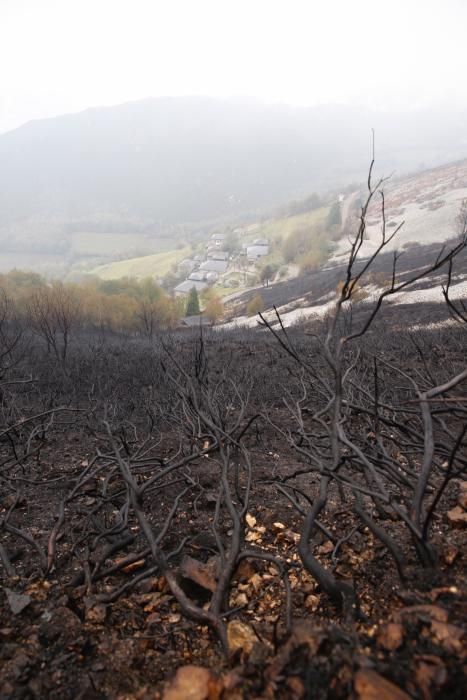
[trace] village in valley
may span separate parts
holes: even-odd
[[[176,297],[188,297],[194,288],[199,295],[215,285],[217,290],[234,290],[239,287],[252,287],[257,280],[258,275],[257,264],[270,254],[270,242],[265,238],[258,238],[248,243],[240,243],[241,237],[245,235],[246,229],[235,229],[231,234],[217,233],[212,234],[203,252],[184,259],[179,263],[177,269],[178,273],[187,277],[174,288],[173,292]]]

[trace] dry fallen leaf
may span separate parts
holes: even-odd
[[[247,559],[243,559],[239,564],[235,573],[234,579],[241,581],[248,581],[257,571],[255,564]]]
[[[320,601],[320,596],[313,594],[311,594],[306,597],[305,602],[305,606],[309,611],[314,612],[318,609]]]
[[[245,517],[246,522],[249,528],[254,528],[257,522],[256,518],[252,515],[248,513],[247,513]]]
[[[159,592],[150,594],[149,599],[143,609],[145,612],[152,613],[158,608],[165,602],[170,599],[170,596],[165,595]]]
[[[282,530],[286,529],[286,527],[283,523],[279,522],[275,522],[274,524],[273,522],[273,528],[276,530]]]
[[[318,547],[317,551],[321,554],[328,554],[334,551],[335,545],[329,540],[322,545]]]
[[[156,579],[154,587],[157,591],[164,592],[165,592],[169,591],[169,587],[166,579],[165,576],[161,576]]]
[[[358,700],[410,700],[410,696],[393,683],[387,680],[374,671],[370,670],[360,670],[355,674],[354,681],[354,687]]]
[[[218,700],[222,689],[222,684],[208,669],[201,667],[189,665],[179,668],[170,684],[166,688],[163,694],[163,700]]]
[[[107,614],[107,609],[105,605],[101,604],[95,604],[86,609],[85,613],[85,617],[86,621],[95,624],[104,624]]]
[[[36,601],[44,601],[48,598],[51,586],[50,582],[46,580],[40,580],[33,583],[28,586],[25,592],[29,595]]]
[[[306,651],[309,657],[315,656],[317,653],[326,636],[320,629],[308,621],[297,621],[294,625],[290,637],[281,647],[272,662],[266,670],[265,675],[267,685],[265,697],[270,698],[275,697],[276,681],[282,676],[288,676],[287,670],[293,661],[299,649],[300,655]],[[270,622],[278,621],[271,617]]]
[[[377,637],[377,642],[379,646],[389,651],[397,650],[402,644],[404,636],[404,631],[402,625],[398,623],[388,623],[381,628]]]
[[[171,624],[175,624],[181,621],[181,614],[175,613],[173,613],[168,616],[167,621]]]
[[[444,562],[449,566],[453,564],[459,554],[459,550],[455,546],[448,542],[443,548],[442,555]]]
[[[149,626],[156,624],[157,624],[161,621],[161,617],[159,613],[156,612],[150,613],[146,619],[146,625]]]
[[[187,555],[185,555],[181,563],[181,572],[183,577],[193,581],[202,587],[212,592],[216,591],[218,570],[219,566],[217,558],[213,557],[206,563],[201,562]]]
[[[263,580],[261,576],[256,573],[250,578],[249,582],[253,587],[256,592],[259,591],[263,584]]]
[[[245,593],[242,592],[231,596],[230,601],[231,605],[237,607],[244,606],[248,604],[248,599]]]
[[[238,620],[233,620],[228,623],[227,630],[228,643],[231,651],[234,652],[240,649],[247,654],[250,653],[254,645],[258,640],[254,630],[248,625]]]
[[[300,539],[300,534],[296,533],[289,529],[285,529],[287,530],[280,531],[277,536],[278,541],[279,540],[285,540],[285,541],[290,543],[297,544],[298,543]]]
[[[467,524],[467,512],[459,505],[452,509],[447,512],[447,517],[452,527],[457,528],[464,528]]]
[[[290,585],[292,590],[295,590],[299,584],[299,578],[293,573],[292,572],[289,576]]]
[[[260,532],[257,532],[253,530],[251,531],[250,531],[246,534],[245,539],[248,542],[257,542],[261,540],[262,536]]]
[[[131,573],[145,566],[145,559],[140,559],[127,565],[122,568],[123,573]],[[114,563],[118,564],[120,560],[118,560]]]

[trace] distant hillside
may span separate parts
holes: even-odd
[[[401,224],[401,228],[372,265],[371,273],[362,283],[362,291],[371,299],[379,286],[387,284],[391,277],[394,251],[398,250],[398,272],[409,276],[415,270],[427,267],[434,261],[444,245],[452,245],[460,231],[459,215],[463,202],[467,200],[467,159],[426,170],[415,175],[389,179],[384,183],[386,230],[388,237]],[[330,259],[318,269],[272,285],[239,292],[228,301],[227,308],[233,326],[246,324],[254,327],[257,319],[244,316],[248,304],[259,290],[265,309],[280,308],[287,326],[303,318],[315,318],[327,312],[332,305],[338,283],[345,277],[351,242],[359,225],[360,206],[367,193],[363,187],[350,193],[340,203],[343,216],[341,235]],[[449,316],[441,290],[441,283],[446,281],[446,269],[430,275],[429,281],[420,282],[412,289],[401,293],[392,299],[396,304],[429,303],[441,304],[443,308],[436,318]],[[368,210],[364,239],[358,260],[368,259],[377,249],[381,242],[382,220],[381,199],[376,197]],[[453,274],[453,298],[462,298],[465,302],[467,291],[467,249],[456,258]]]
[[[466,115],[443,116],[442,121],[437,114],[384,115],[345,106],[294,108],[282,105],[267,105],[250,100],[188,97],[151,99],[33,122],[0,137],[0,245],[3,257],[1,266],[20,265],[24,256],[44,255],[50,264],[93,256],[101,260],[106,251],[112,258],[168,251],[175,240],[187,239],[193,224],[215,219],[262,212],[317,189],[348,183],[352,178],[361,178],[368,163],[371,127],[377,131],[378,165],[381,169],[414,169],[467,155]],[[97,244],[97,237],[109,236],[104,243]]]
[[[401,250],[411,244],[428,245],[444,241],[456,234],[456,219],[463,201],[467,199],[467,160],[462,160],[418,173],[412,176],[390,179],[384,185],[386,222],[388,235],[401,223],[403,224],[387,250]],[[381,203],[377,197],[369,208],[364,242],[360,252],[361,256],[370,256],[379,245],[381,238]],[[335,253],[336,260],[347,256],[349,248],[348,236],[343,236]],[[358,213],[354,207],[350,209],[345,228],[348,232],[355,231],[358,224],[355,219]],[[354,193],[355,205],[365,196],[365,192]]]
[[[242,326],[256,327],[259,319],[255,316],[248,317],[245,312],[249,303],[259,292],[266,317],[275,326],[278,322],[273,307],[277,308],[286,327],[302,322],[315,322],[333,310],[339,283],[345,278],[347,267],[344,263],[299,276],[290,280],[256,290],[251,290],[238,295],[226,305],[226,311],[231,320],[222,327],[226,329]],[[411,320],[403,329],[410,330],[411,324],[418,323],[429,326],[449,319],[454,323],[442,293],[442,284],[447,281],[446,267],[428,275],[422,280],[386,300],[383,304],[380,317],[400,324],[403,318]],[[392,274],[393,256],[392,252],[385,252],[376,259],[369,272],[361,282],[361,299],[352,310],[352,322],[358,323],[358,318],[367,317],[380,292],[387,287]],[[413,277],[415,272],[420,272],[430,267],[439,255],[442,245],[433,244],[412,246],[404,250],[398,261],[398,282],[405,281]],[[467,303],[467,252],[465,248],[454,261],[450,299]],[[451,239],[446,246],[454,246],[456,241]]]

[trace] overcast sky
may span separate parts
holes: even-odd
[[[298,104],[345,102],[386,109],[412,109],[420,106],[445,105],[452,109],[467,105],[467,52],[466,48],[467,0],[297,0],[0,0],[0,133],[35,118],[48,117],[93,106],[114,104],[151,96],[204,94],[216,96],[245,95]]]

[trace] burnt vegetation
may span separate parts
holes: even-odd
[[[0,297],[0,561],[5,594],[2,598],[2,691],[7,698],[152,697],[178,666],[189,663],[210,667],[211,697],[322,698],[365,697],[363,687],[396,698],[462,697],[461,525],[465,525],[467,446],[467,370],[465,360],[467,317],[465,303],[451,300],[450,290],[465,261],[467,222],[461,213],[459,234],[450,246],[418,255],[418,264],[384,251],[397,231],[386,230],[381,182],[372,185],[371,178],[347,265],[331,273],[341,281],[333,310],[318,324],[287,329],[259,315],[257,330],[230,332],[210,330],[154,333],[153,339],[73,326],[74,309],[63,304],[49,327],[45,298],[35,300],[36,327],[19,322],[6,294]],[[442,276],[446,304],[423,310],[420,305],[388,307],[385,301],[400,290],[420,287],[432,276]],[[381,244],[370,259],[357,257],[364,239],[367,208],[375,196],[381,198]],[[360,306],[356,293],[383,260],[387,283],[375,301]],[[439,327],[411,330],[424,316],[452,321]]]

